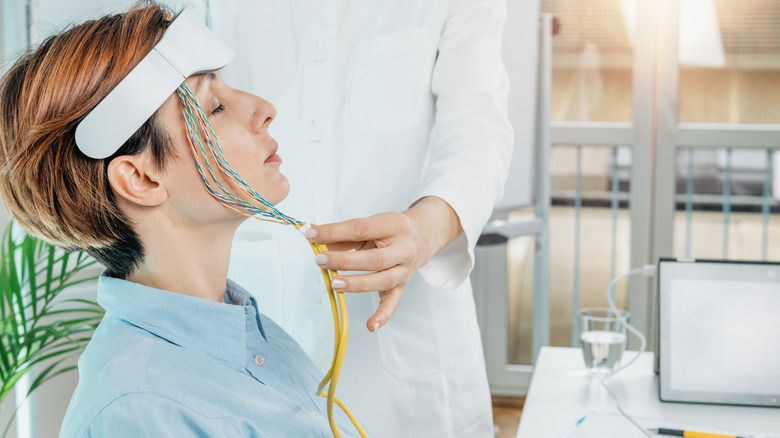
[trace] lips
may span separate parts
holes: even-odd
[[[281,162],[281,158],[278,154],[277,156],[278,147],[278,143],[274,142],[274,144],[270,153],[266,160],[263,162],[266,163]]]

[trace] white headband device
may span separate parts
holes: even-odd
[[[101,159],[111,156],[143,125],[189,75],[221,69],[233,58],[234,52],[188,10],[183,10],[172,22],[158,43],[130,72],[76,127],[75,138],[78,148],[90,158]]]

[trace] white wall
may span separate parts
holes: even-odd
[[[33,43],[38,43],[50,35],[60,31],[69,24],[77,24],[87,20],[97,18],[107,14],[124,11],[131,5],[138,2],[135,0],[70,0],[66,1],[56,0],[32,0],[32,20],[31,39]]]

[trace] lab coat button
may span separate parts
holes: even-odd
[[[327,35],[325,35],[318,38],[316,44],[317,42],[317,47],[321,49],[328,49],[332,48],[333,44],[333,38]]]
[[[320,113],[315,117],[314,121],[314,125],[318,128],[323,128],[326,126],[330,119],[329,115],[324,113]]]
[[[254,358],[254,363],[258,366],[262,366],[264,363],[264,358],[263,356],[258,354]]]
[[[330,307],[330,302],[328,297],[324,295],[319,298],[319,302],[322,307],[326,308]]]

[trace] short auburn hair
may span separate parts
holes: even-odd
[[[173,18],[172,13],[153,2],[148,1],[132,7],[124,13],[107,16],[78,25],[48,38],[34,50],[29,50],[6,72],[0,85],[0,194],[7,209],[27,232],[68,250],[84,250],[106,266],[111,275],[124,279],[143,260],[142,245],[128,218],[119,208],[107,175],[107,165],[117,156],[150,152],[154,165],[160,170],[164,169],[167,155],[172,153],[168,136],[157,121],[156,113],[109,158],[97,160],[87,157],[78,149],[75,140],[75,129],[84,118],[158,43]]]

